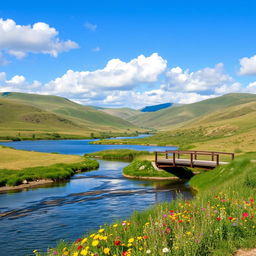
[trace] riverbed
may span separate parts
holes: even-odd
[[[72,241],[76,239],[87,232],[91,231],[106,223],[111,223],[117,220],[123,220],[127,218],[135,211],[141,211],[151,206],[157,202],[167,201],[171,201],[181,194],[188,199],[192,197],[193,193],[187,184],[173,184],[172,182],[162,181],[158,182],[126,179],[122,175],[122,169],[129,163],[125,162],[99,160],[100,166],[99,170],[77,174],[68,182],[47,185],[37,188],[28,189],[17,192],[4,193],[0,194],[0,214],[5,215],[0,218],[0,251],[1,256],[6,256],[13,255],[17,256],[32,255],[32,251],[35,249],[46,251],[47,248],[55,246],[57,241],[61,239]],[[164,147],[133,145],[101,145],[88,144],[93,140],[61,140],[59,141],[21,141],[17,142],[1,143],[18,149],[31,150],[43,152],[56,152],[64,154],[79,154],[90,153],[102,150],[123,148],[130,149],[154,151],[174,149],[170,147]]]

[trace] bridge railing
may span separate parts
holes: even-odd
[[[229,155],[231,159],[232,160],[233,160],[235,156],[234,153],[225,152],[205,151],[196,150],[192,151],[172,150],[169,150],[165,151],[159,151],[155,152],[155,161],[157,164],[159,154],[163,155],[164,153],[165,159],[169,159],[169,155],[170,153],[173,161],[172,162],[173,166],[176,166],[176,160],[179,159],[180,159],[181,155],[189,155],[190,163],[190,164],[192,168],[194,164],[193,160],[198,160],[198,156],[209,156],[211,157],[211,161],[216,161],[216,163],[217,167],[220,163],[220,156],[223,155]]]

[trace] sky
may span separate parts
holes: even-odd
[[[92,1],[83,0],[63,1],[58,0],[14,1],[1,1],[0,10],[0,92],[22,92],[57,95],[68,98],[85,105],[93,105],[105,107],[130,107],[135,108],[168,102],[181,103],[191,103],[233,92],[256,93],[256,0],[211,0],[207,1],[195,0],[163,1],[126,0]]]

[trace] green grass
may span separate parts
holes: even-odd
[[[141,151],[125,149],[116,149],[114,150],[105,150],[93,153],[87,154],[84,155],[86,156],[112,160],[126,160],[130,161],[135,159],[135,158],[139,156],[144,156],[151,155],[153,154],[147,151]]]
[[[187,201],[181,198],[170,203],[162,203],[142,212],[136,212],[127,220],[104,226],[99,230],[82,237],[75,242],[70,244],[64,241],[58,244],[57,248],[49,249],[48,256],[53,255],[71,255],[75,256],[96,254],[99,255],[131,255],[141,256],[149,255],[160,256],[164,255],[183,256],[187,255],[214,256],[223,256],[232,255],[238,248],[251,248],[256,247],[256,217],[255,219],[256,206],[255,202],[256,196],[256,183],[255,179],[256,165],[247,158],[241,158],[236,160],[224,167],[219,167],[215,170],[200,174],[192,178],[191,185],[198,190],[197,196],[192,201]],[[34,253],[38,255],[43,255],[39,252]]]
[[[134,160],[134,161],[123,169],[123,174],[136,177],[174,177],[174,175],[163,170],[159,171],[155,169],[150,161],[146,160]]]
[[[99,165],[96,160],[84,159],[83,161],[75,163],[63,164],[56,164],[48,166],[41,166],[26,168],[19,170],[4,169],[0,169],[0,186],[16,186],[22,184],[23,181],[32,181],[44,179],[50,179],[54,181],[58,181],[65,180],[69,179],[71,176],[77,172],[81,172],[90,170],[97,169]]]

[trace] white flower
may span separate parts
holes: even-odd
[[[146,252],[146,254],[150,254],[151,252],[151,250],[149,248]]]
[[[169,249],[167,248],[163,248],[162,252],[163,250],[163,253],[168,253],[169,251]]]

